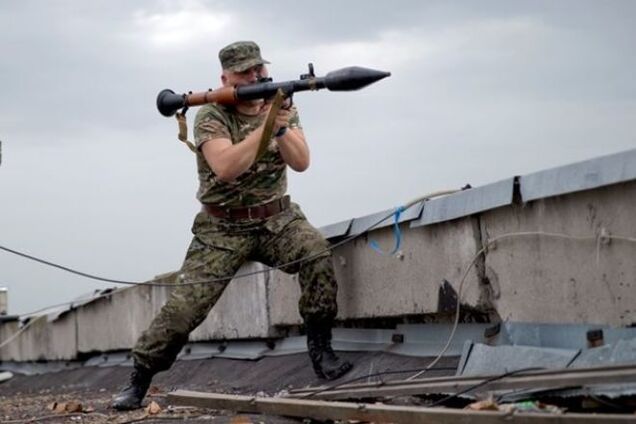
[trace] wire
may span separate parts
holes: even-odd
[[[408,381],[413,380],[434,367],[448,350],[453,339],[459,324],[461,301],[461,296],[466,278],[468,274],[480,256],[488,251],[488,249],[498,241],[510,238],[518,237],[535,236],[539,235],[558,238],[580,240],[596,240],[597,236],[575,236],[559,233],[538,232],[526,232],[508,233],[500,235],[490,240],[486,241],[485,245],[476,253],[462,275],[457,293],[456,311],[452,330],[445,345],[432,361],[425,368],[420,370],[412,376],[406,379]],[[341,241],[331,246],[330,249],[337,247],[357,237],[373,228],[393,214],[391,214],[372,225],[364,231]],[[33,322],[29,322],[26,326],[22,328],[8,339],[0,344],[0,349],[8,344],[28,328]],[[607,239],[611,239],[636,243],[636,238],[630,237],[611,235],[604,235]],[[27,315],[34,315],[40,312],[57,307],[71,305],[75,302],[66,302],[56,305],[47,307],[31,313]],[[257,271],[236,276],[233,278],[239,278],[263,272],[269,272],[269,270],[264,271]],[[111,296],[111,291],[91,299],[91,301],[104,297]],[[411,202],[405,206],[405,210],[425,197]],[[170,286],[174,288],[174,284],[155,284],[150,285]],[[444,194],[449,194],[446,192],[438,192]],[[0,249],[4,248],[0,245]]]
[[[178,284],[182,286],[205,284],[243,278],[276,270],[301,263],[313,260],[329,252],[342,245],[346,244],[370,231],[392,216],[396,213],[392,211],[389,215],[385,216],[362,231],[311,255],[301,258],[279,265],[268,267],[268,269],[248,272],[235,275],[230,275],[202,281],[185,282]],[[176,284],[168,283],[158,283],[153,280],[146,282],[139,282],[107,278],[98,276],[77,270],[58,264],[0,245],[0,249],[18,256],[77,275],[94,280],[105,282],[135,286],[137,285],[167,287],[174,287]],[[405,206],[397,209],[405,210],[420,202],[439,196],[455,193],[460,190],[444,190],[431,193],[408,202]],[[185,270],[190,271],[198,267],[192,267]]]
[[[272,271],[300,263],[311,261],[334,249],[359,237],[374,228],[385,220],[391,217],[393,212],[361,232],[345,239],[311,255],[263,270],[252,271],[236,275],[219,277],[202,281],[197,281],[180,283],[181,286],[207,284],[211,283],[243,278]],[[98,281],[128,285],[137,286],[147,286],[174,287],[176,284],[168,283],[158,283],[153,280],[146,282],[139,282],[106,278],[83,272],[61,265],[35,257],[31,255],[8,248],[4,246],[0,245],[0,249],[19,256],[77,275]],[[188,272],[196,268],[195,266],[187,269]]]
[[[369,378],[374,377],[386,375],[409,373],[413,372],[420,371],[419,367],[418,369],[410,369],[387,371],[370,374],[365,375],[349,379],[342,382],[319,389],[311,392],[302,396],[301,398],[307,398],[312,397],[320,393],[331,391],[342,386],[358,381]],[[436,368],[429,369],[426,371],[456,371],[456,367],[438,367]]]
[[[627,411],[632,411],[632,408],[631,408],[626,405],[624,405],[618,404],[602,398],[600,395],[597,395],[593,394],[588,388],[587,394],[589,397],[600,404],[610,408],[624,412]]]
[[[34,323],[40,319],[44,318],[44,316],[40,316],[33,319],[29,320],[29,322],[12,335],[6,340],[2,341],[2,343],[0,343],[0,349],[1,349],[8,345],[19,336],[23,333]]]
[[[44,317],[44,315],[40,316],[37,316],[38,314],[57,308],[70,305],[71,310],[73,308],[73,304],[77,302],[79,304],[76,306],[80,306],[86,301],[82,300],[76,300],[78,301],[66,302],[62,303],[48,306],[22,315],[29,317],[30,318],[28,322],[15,333],[11,335],[8,339],[1,342],[0,345],[0,349],[4,348],[5,346],[9,344],[21,334],[26,331],[29,327],[39,319]],[[99,299],[111,296],[114,292],[110,289],[106,289],[107,291],[91,298],[86,300],[91,302],[95,301]]]
[[[351,236],[331,245],[318,253],[280,265],[263,270],[255,271],[224,277],[197,282],[185,282],[178,285],[191,285],[206,284],[221,281],[226,281],[230,279],[240,279],[293,265],[298,263],[307,262],[316,258],[324,254],[361,236],[379,225],[384,221],[394,215],[394,211],[389,214],[357,234]],[[18,256],[44,264],[73,274],[100,281],[120,284],[137,286],[139,285],[165,287],[175,287],[175,284],[167,283],[158,283],[153,280],[146,282],[135,282],[101,277],[80,271],[58,264],[0,245],[0,249]],[[443,190],[430,193],[426,195],[413,199],[398,209],[404,211],[418,203],[440,196],[454,193],[460,190]],[[32,325],[35,320],[32,320],[6,340],[0,343],[0,349],[4,348]],[[23,315],[34,315],[55,308],[70,305],[71,309],[74,302],[76,301],[72,301],[46,307]],[[91,302],[104,297],[110,296],[113,293],[109,292],[89,299]]]
[[[518,237],[537,236],[543,236],[556,238],[571,239],[580,241],[591,240],[599,240],[602,238],[609,240],[616,240],[636,243],[636,238],[623,236],[619,236],[608,234],[601,234],[598,236],[576,236],[560,233],[554,233],[539,231],[532,231],[530,232],[519,232],[502,234],[486,241],[484,245],[474,256],[462,275],[457,293],[456,311],[452,330],[445,345],[437,356],[432,360],[430,364],[421,371],[408,378],[407,381],[413,380],[437,363],[441,359],[448,349],[453,339],[459,324],[462,292],[465,280],[470,270],[475,264],[478,258],[489,250],[492,245],[501,240]],[[600,243],[597,243],[598,250]]]
[[[484,245],[474,256],[466,268],[461,278],[457,294],[456,310],[453,327],[445,345],[440,352],[426,367],[407,379],[409,381],[416,378],[435,366],[447,351],[454,337],[459,324],[461,304],[461,298],[464,284],[468,274],[480,256],[486,253],[490,247],[500,240],[517,237],[542,236],[583,241],[588,240],[599,240],[603,238],[609,240],[616,240],[636,243],[636,238],[632,237],[607,234],[601,234],[597,236],[576,236],[560,233],[552,233],[540,231],[528,231],[503,234],[486,241]],[[213,279],[202,282],[185,282],[178,285],[191,285],[204,284],[231,279],[237,279],[268,272],[295,264],[312,260],[324,254],[361,236],[377,226],[387,219],[394,215],[394,211],[371,225],[359,233],[344,239],[315,254],[264,270],[255,271],[226,277]],[[174,288],[175,284],[148,282],[131,282],[108,279],[81,272],[10,249],[0,245],[0,250],[4,250],[72,273],[103,281],[132,285],[167,286]],[[459,190],[447,190],[432,193],[409,202],[402,208],[405,210],[420,202],[438,196],[450,194]],[[26,329],[25,326],[8,340],[0,344],[1,349]],[[72,305],[73,302],[67,302],[56,306]],[[93,299],[104,297],[111,293]],[[597,243],[597,250],[601,244]]]
[[[545,369],[541,367],[529,367],[508,372],[492,377],[485,379],[479,383],[474,384],[463,390],[453,394],[445,397],[427,406],[430,407],[434,407],[442,404],[446,402],[451,399],[458,397],[475,389],[488,384],[494,381],[496,381],[512,375],[519,374],[530,371],[537,371]]]
[[[457,299],[456,310],[453,327],[445,345],[435,358],[431,362],[427,367],[407,379],[407,381],[413,380],[434,366],[443,356],[449,348],[459,324],[461,301],[461,296],[464,283],[469,271],[474,265],[479,257],[482,253],[483,248],[473,258],[465,270],[460,282],[460,284],[457,293]]]

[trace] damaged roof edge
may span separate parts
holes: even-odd
[[[327,225],[319,228],[319,232],[320,231],[324,237],[328,239],[348,235],[353,219],[348,220],[339,222]]]
[[[56,321],[72,310],[88,305],[96,301],[104,298],[110,294],[114,294],[116,291],[126,289],[125,287],[109,287],[107,288],[94,290],[92,293],[84,294],[72,301],[67,305],[61,306],[56,308],[52,307],[50,311],[46,312],[48,322],[52,322]],[[27,315],[23,317],[29,317],[34,315]],[[38,316],[41,314],[37,314],[33,316]]]
[[[526,202],[557,195],[592,189],[618,183],[636,180],[636,148],[614,154],[532,173],[519,177],[514,176],[499,181],[419,203],[403,213],[400,218],[399,223],[411,221],[411,228],[434,224],[468,216],[481,212],[512,204],[516,179],[519,184],[522,202]],[[394,208],[324,226],[319,229],[326,238],[356,235],[364,232],[368,227],[384,217],[388,217],[375,227],[377,229],[393,225],[393,216],[388,216],[398,208]]]
[[[396,208],[389,209],[365,216],[353,219],[349,235],[356,235],[365,232],[371,226],[377,223],[373,229],[377,229],[387,227],[394,224],[394,215],[398,208],[397,206]],[[415,204],[400,214],[398,222],[400,223],[407,222],[418,219],[424,206],[424,202],[420,202]],[[381,219],[382,221],[378,223]]]
[[[415,204],[400,215],[399,223],[410,222],[411,228],[449,221],[511,204],[513,200],[515,179],[519,181],[521,200],[526,202],[558,195],[587,190],[628,181],[636,180],[636,148],[626,151],[516,177],[512,177],[493,183]],[[396,207],[364,216],[346,220],[321,227],[319,231],[328,239],[361,234],[374,224],[379,223],[373,229],[385,228],[393,224]],[[119,289],[109,288],[91,294],[84,298],[77,299],[68,306],[58,308],[52,307],[46,314],[49,322],[55,321],[71,310],[95,301],[110,292]]]
[[[413,228],[443,222],[471,215],[480,212],[511,204],[513,200],[515,177],[511,177],[504,180],[482,186],[469,189],[436,199],[431,199],[424,204],[423,212],[418,220],[411,223],[411,228]]]
[[[377,223],[372,229],[377,229],[387,227],[394,224],[394,214],[399,207],[394,208],[385,210],[368,215],[339,222],[321,227],[318,229],[327,239],[348,236],[357,235],[367,231],[369,227]],[[408,222],[419,218],[424,204],[422,201],[413,205],[400,214],[399,223]],[[378,223],[382,218],[383,220]]]

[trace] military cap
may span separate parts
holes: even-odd
[[[259,46],[255,43],[251,41],[237,41],[225,47],[219,51],[219,59],[224,70],[228,70],[234,72],[242,72],[254,66],[271,63],[262,58],[261,55]]]

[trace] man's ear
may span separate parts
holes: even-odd
[[[227,78],[225,74],[222,74],[221,77],[221,81],[223,85],[225,85],[227,81]]]

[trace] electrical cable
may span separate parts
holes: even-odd
[[[484,245],[474,256],[466,268],[460,280],[457,296],[456,310],[453,327],[445,345],[440,352],[426,367],[407,379],[407,381],[413,380],[433,367],[443,356],[450,346],[459,324],[461,304],[461,297],[465,281],[470,271],[480,256],[486,253],[490,247],[497,242],[508,238],[532,236],[542,236],[583,241],[588,240],[598,240],[597,249],[599,249],[601,237],[607,240],[615,240],[631,242],[636,242],[636,238],[632,237],[607,234],[602,234],[598,236],[576,236],[560,233],[552,233],[540,231],[528,231],[502,234],[486,241]],[[224,278],[208,280],[204,282],[186,282],[178,285],[188,285],[203,284],[235,278],[242,278],[253,275],[268,272],[298,263],[315,259],[323,254],[349,242],[376,227],[384,221],[394,215],[394,211],[368,227],[362,232],[346,238],[313,255],[264,270],[250,272]],[[127,282],[119,280],[114,280],[97,277],[65,267],[1,246],[0,249],[73,273],[102,281],[115,282],[132,285],[169,286],[174,288],[175,284]],[[433,193],[414,200],[408,203],[400,209],[405,210],[418,203],[434,197],[453,193],[458,190],[448,190]],[[0,344],[0,348],[2,348],[27,328],[22,328],[9,339]],[[71,304],[74,302],[67,302],[59,306]]]
[[[457,293],[456,311],[452,330],[445,345],[437,356],[432,360],[430,364],[421,371],[408,378],[407,381],[415,379],[429,368],[434,366],[443,356],[449,348],[459,324],[462,290],[467,276],[470,270],[475,264],[478,258],[489,250],[492,245],[501,240],[509,238],[533,236],[543,236],[556,238],[571,239],[580,241],[591,240],[597,240],[597,251],[600,247],[600,242],[601,238],[608,240],[616,240],[636,243],[636,238],[623,236],[619,236],[608,234],[601,234],[597,236],[576,236],[560,233],[554,233],[539,231],[526,231],[528,232],[505,233],[486,241],[484,245],[474,256],[466,268],[460,280],[459,286]]]
[[[33,319],[29,320],[29,322],[5,340],[0,343],[0,349],[1,349],[8,345],[12,342],[23,333],[34,323],[40,319],[44,318],[46,316],[42,315],[44,316],[37,317]]]
[[[500,380],[504,378],[512,375],[521,374],[525,372],[533,371],[537,371],[545,369],[541,367],[531,367],[527,368],[524,368],[508,372],[492,377],[487,378],[480,382],[470,386],[467,388],[458,392],[445,397],[427,406],[432,407],[438,406],[446,402],[451,399],[458,397],[475,389],[488,384],[495,381]]]
[[[484,245],[474,256],[462,275],[457,293],[456,311],[452,330],[445,345],[440,352],[426,367],[407,379],[407,381],[413,380],[428,370],[433,368],[446,352],[450,346],[459,324],[461,299],[464,283],[469,272],[475,264],[477,260],[481,255],[486,253],[490,247],[498,241],[509,238],[531,236],[544,236],[583,241],[584,240],[597,240],[598,236],[575,236],[559,233],[538,232],[525,232],[509,233],[503,234],[486,241]],[[375,223],[362,233],[350,237],[342,241],[331,246],[331,249],[335,248],[373,228],[386,219],[393,215],[392,214]],[[607,235],[602,235],[608,240],[616,240],[636,243],[636,238],[631,237],[605,234]],[[0,349],[7,345],[28,328],[32,322],[29,322],[26,326],[22,328],[8,339],[0,343]],[[67,302],[48,307],[29,314],[29,316],[41,311],[63,306],[70,305],[75,302]],[[259,273],[264,271],[257,271],[236,276],[233,278],[238,278]],[[414,200],[405,206],[406,209],[425,198]],[[107,293],[96,297],[91,300],[109,296],[112,293]],[[152,284],[162,286],[166,285],[174,287],[174,284]],[[439,192],[445,194],[449,194],[446,192]],[[0,245],[0,249],[4,248]],[[599,245],[597,242],[597,249]]]
[[[321,388],[304,395],[300,398],[309,398],[314,396],[320,393],[331,391],[342,386],[358,381],[372,377],[376,377],[386,375],[401,374],[415,372],[420,371],[419,367],[418,369],[391,370],[387,371],[370,374],[365,375],[349,379],[339,383]],[[439,367],[426,370],[428,371],[456,371],[456,367]]]
[[[370,231],[395,214],[395,211],[385,216],[362,231],[333,244],[322,250],[314,254],[279,265],[268,267],[268,269],[248,272],[229,276],[225,276],[207,280],[201,281],[178,283],[183,286],[205,284],[236,279],[245,278],[253,275],[265,273],[301,263],[313,260],[329,252],[342,245],[346,244]],[[102,277],[80,271],[58,264],[0,245],[0,249],[18,256],[83,277],[98,281],[135,286],[137,285],[167,287],[174,287],[176,284],[168,283],[158,283],[153,280],[146,282],[138,282],[114,279]],[[405,206],[396,209],[402,212],[418,203],[432,198],[457,192],[458,190],[444,190],[431,193],[408,202]],[[190,268],[186,271],[189,271],[197,268]]]
[[[73,304],[77,302],[79,306],[86,301],[78,300],[76,301],[68,302],[52,305],[42,308],[36,310],[23,315],[27,317],[29,321],[15,333],[11,335],[8,339],[1,342],[0,345],[0,349],[9,344],[16,338],[21,334],[26,331],[29,327],[39,319],[44,317],[45,315],[38,316],[38,314],[57,308],[68,306],[70,305],[71,309],[73,308]],[[97,300],[102,298],[111,296],[113,293],[112,289],[108,291],[99,295],[89,298],[90,302]]]
[[[633,409],[626,405],[622,405],[603,398],[599,395],[592,394],[588,389],[587,395],[592,399],[600,404],[615,410],[623,412],[633,412]]]
[[[249,272],[220,278],[212,279],[201,282],[189,282],[181,283],[178,285],[192,285],[205,284],[232,279],[246,278],[250,276],[268,272],[285,267],[312,260],[324,254],[361,236],[381,224],[381,223],[395,214],[395,211],[391,213],[371,225],[362,231],[356,234],[331,245],[323,250],[309,256],[263,270]],[[165,283],[157,283],[152,280],[148,282],[136,282],[106,278],[97,276],[77,270],[58,264],[0,245],[0,249],[18,256],[77,275],[91,279],[106,282],[135,286],[140,285],[164,287],[175,287],[175,284]],[[414,199],[402,206],[396,209],[402,212],[408,209],[418,203],[437,197],[454,193],[461,190],[440,190]],[[29,322],[6,340],[0,343],[0,349],[6,346],[26,330],[35,320]],[[70,305],[72,306],[75,301],[71,301],[43,308],[23,315],[34,315],[41,312],[55,308]],[[105,297],[110,296],[111,292],[91,298],[92,301]]]

